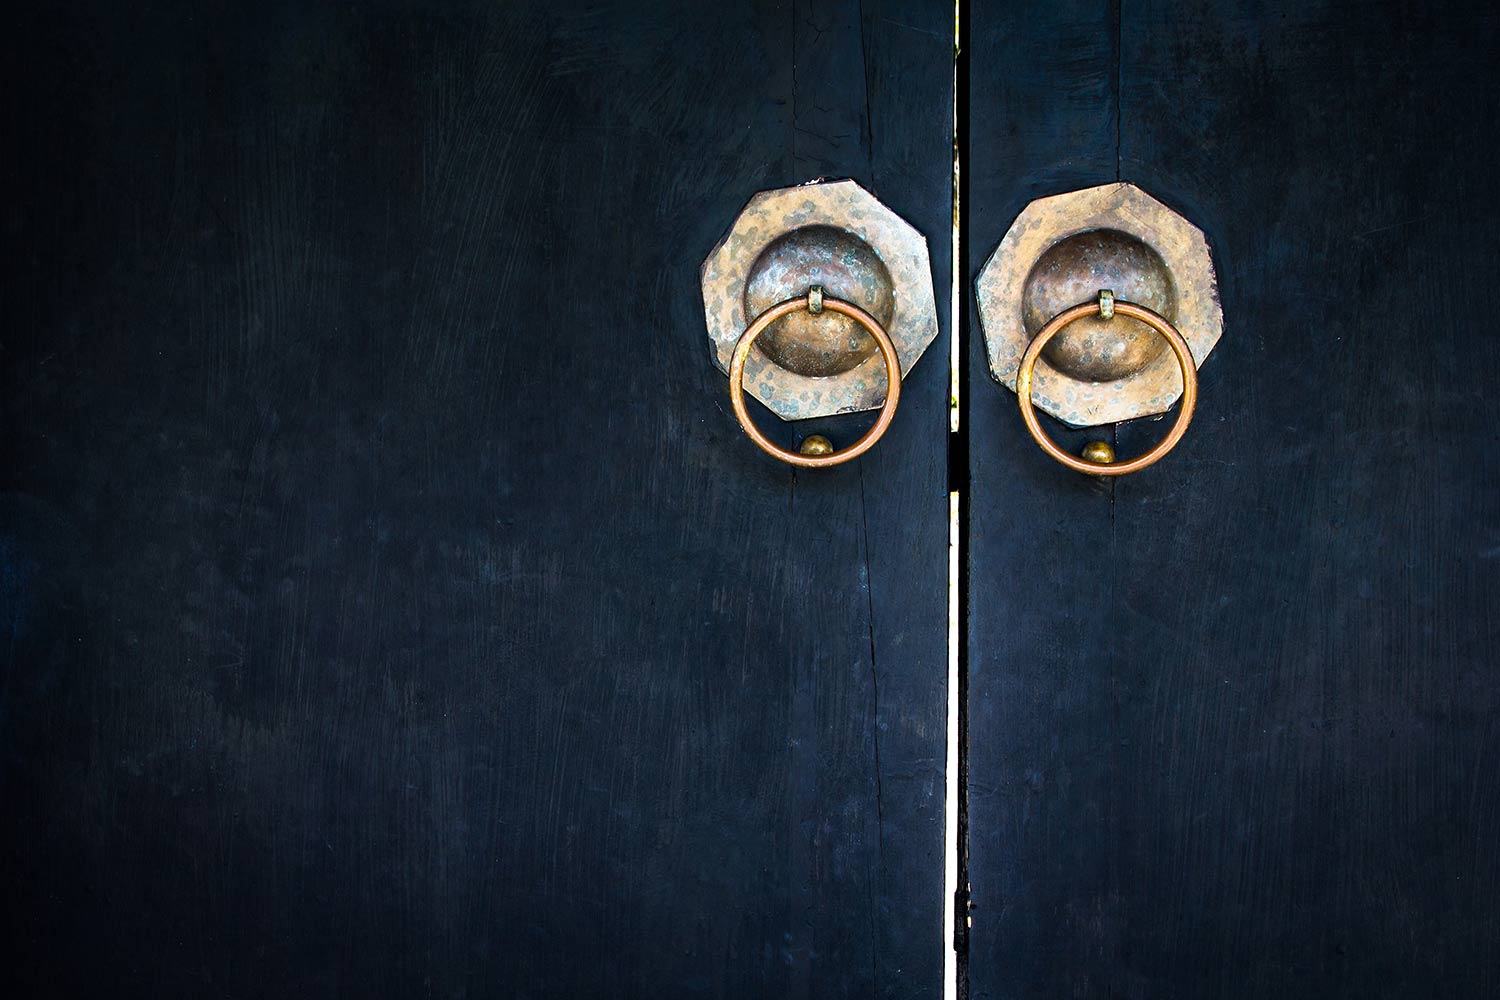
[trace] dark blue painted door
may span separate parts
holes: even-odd
[[[820,177],[853,176],[930,237],[937,287],[949,286],[951,9],[928,3],[153,3],[73,2],[9,11],[3,45],[3,216],[8,254],[0,305],[0,858],[4,996],[385,997],[938,996],[941,990],[946,588],[946,334],[912,375],[895,427],[865,460],[826,474],[796,474],[754,450],[736,427],[705,334],[697,268],[752,193]]]

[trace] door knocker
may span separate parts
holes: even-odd
[[[762,450],[788,464],[815,468],[842,464],[869,450],[888,429],[899,403],[901,380],[937,335],[937,319],[927,242],[922,235],[854,182],[846,179],[761,192],[752,199],[702,265],[702,289],[714,364],[728,374],[731,406],[746,435]],[[776,445],[751,419],[744,396],[748,392],[786,422],[880,408],[875,424],[855,442],[837,451],[822,435],[809,435],[795,451]]]
[[[1030,435],[1048,455],[1069,468],[1094,475],[1117,476],[1139,471],[1157,462],[1181,440],[1193,416],[1198,394],[1197,370],[1221,337],[1223,323],[1211,253],[1203,232],[1132,184],[1116,183],[1033,201],[1019,216],[981,272],[976,287],[991,376],[1016,392],[1021,415]],[[1108,443],[1092,441],[1079,457],[1067,453],[1045,433],[1036,414],[1037,407],[1071,427],[1098,426],[1166,412],[1180,398],[1179,412],[1166,437],[1143,455],[1118,463]]]

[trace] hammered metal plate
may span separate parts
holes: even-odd
[[[1196,365],[1200,367],[1222,335],[1223,320],[1211,254],[1204,233],[1166,206],[1130,183],[1115,183],[1035,200],[1020,214],[979,275],[976,290],[991,376],[1014,392],[1018,366],[1031,338],[1023,326],[1024,287],[1033,265],[1054,243],[1078,233],[1101,229],[1122,231],[1149,245],[1165,261],[1176,290],[1176,325],[1191,349]],[[1044,356],[1037,362],[1033,385],[1033,401],[1038,408],[1073,427],[1095,426],[1166,412],[1182,393],[1182,377],[1173,353],[1165,350],[1138,373],[1115,381],[1093,382],[1072,378],[1050,365]]]
[[[840,228],[856,236],[874,250],[891,276],[895,306],[888,330],[906,374],[936,337],[938,325],[927,241],[924,236],[850,179],[765,191],[754,196],[701,267],[701,284],[712,357],[717,367],[726,373],[736,343],[754,316],[745,316],[745,288],[751,266],[771,242],[791,230],[816,224]],[[878,352],[843,373],[818,377],[799,374],[773,363],[757,344],[752,350],[745,369],[745,389],[785,421],[879,408],[885,397],[886,375]]]

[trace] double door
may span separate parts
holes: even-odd
[[[80,1],[19,11],[6,36],[5,219],[15,252],[0,293],[0,818],[8,996],[941,997],[950,981],[973,997],[1480,996],[1498,988],[1498,724],[1496,350],[1486,279],[1498,249],[1489,175],[1494,17],[1478,6],[972,1],[954,8],[927,2],[118,5]],[[1132,477],[1080,476],[1039,451],[990,366],[974,282],[1015,219],[1035,199],[1120,181],[1137,184],[1202,230],[1214,255],[1225,333],[1201,369],[1195,422],[1170,457]],[[926,239],[936,335],[903,380],[899,412],[876,447],[835,469],[798,469],[766,457],[740,433],[706,338],[701,266],[752,194],[820,178],[851,178]],[[1167,425],[1149,418],[1081,430],[1041,418],[1070,452],[1103,435],[1122,457],[1148,449]],[[857,436],[869,415],[784,422],[753,401],[750,414],[779,442]]]

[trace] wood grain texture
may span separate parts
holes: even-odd
[[[1216,254],[1227,332],[1202,371],[1200,411],[1184,443],[1160,465],[1085,500],[1088,484],[1064,482],[1017,432],[1013,399],[974,370],[975,407],[992,397],[1007,423],[1003,452],[975,443],[973,593],[1006,595],[971,608],[971,866],[977,908],[970,970],[974,996],[1480,997],[1500,991],[1500,788],[1492,776],[1500,745],[1500,662],[1493,609],[1500,603],[1500,459],[1487,441],[1500,413],[1497,344],[1482,296],[1498,245],[1492,175],[1495,12],[1480,5],[1211,4],[1186,0],[1125,0],[1120,13],[1120,172],[1203,227]],[[1058,168],[1075,133],[1090,157],[1105,115],[1086,105],[991,120],[984,134],[999,148],[1007,127],[1057,143],[1029,164],[1053,191],[1110,178],[1107,161],[1080,173]],[[1019,183],[975,201],[973,219],[992,218],[994,241],[1032,187]],[[1057,26],[997,13],[990,29],[975,10],[975,30],[1037,44]],[[1063,65],[1069,92],[1087,92],[1109,57],[1104,51]],[[1118,451],[1135,455],[1164,430],[1158,421],[1120,426]],[[974,86],[1016,87],[1013,69],[975,59]]]
[[[5,231],[22,252],[3,280],[0,329],[0,783],[7,995],[238,996],[937,996],[940,992],[945,638],[945,338],[914,372],[894,427],[871,457],[826,475],[798,475],[765,459],[738,432],[703,332],[696,268],[751,193],[820,175],[853,175],[931,238],[936,282],[947,284],[949,11],[918,3],[595,5],[540,4],[69,6],[24,12],[6,37]]]

